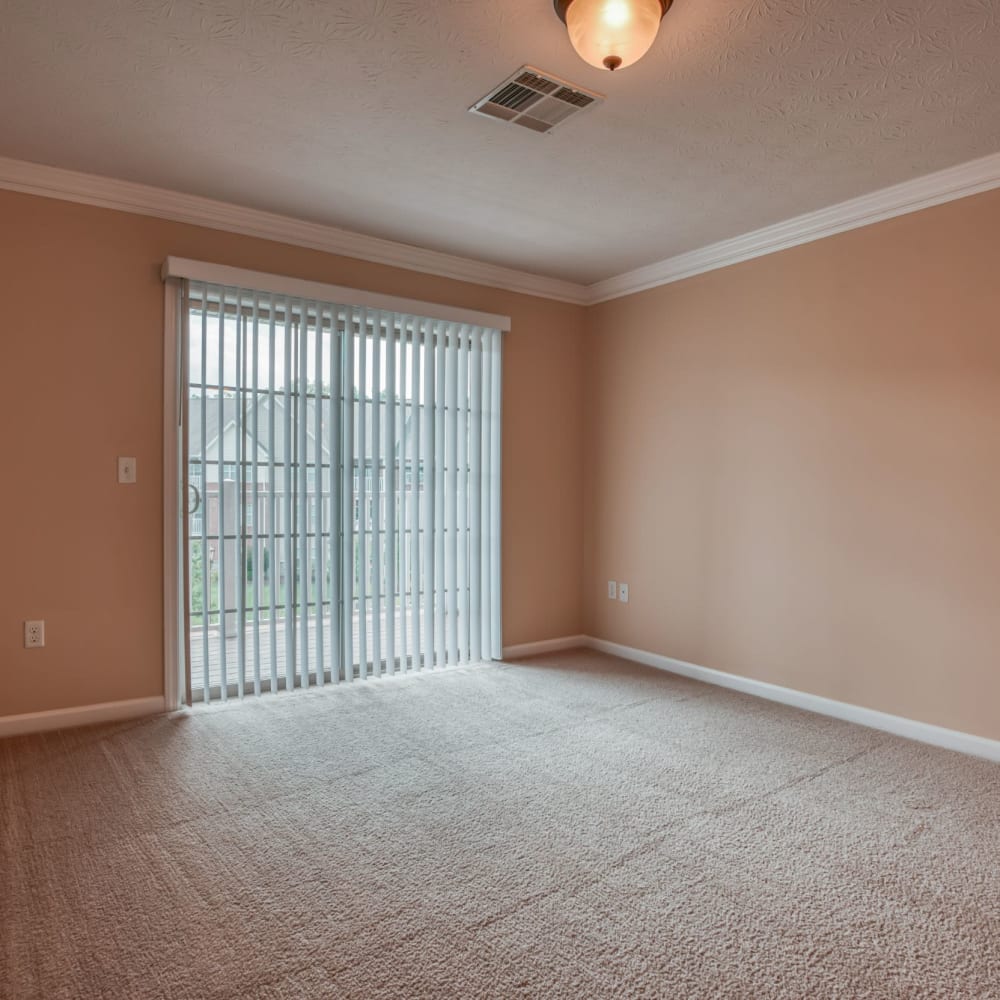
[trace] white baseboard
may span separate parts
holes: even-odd
[[[586,647],[671,673],[883,731],[924,743],[1000,762],[1000,742],[773,684],[720,671],[610,641],[584,635],[573,635],[506,647],[503,651],[504,660],[515,659],[575,648]],[[162,713],[166,710],[164,696],[151,697],[25,714],[0,717],[0,738],[23,734],[136,718]]]
[[[586,635],[574,635],[503,647],[503,660],[513,659],[538,655],[546,653],[587,646],[589,641]]]
[[[1000,762],[1000,741],[985,738],[846,703],[749,678],[743,677],[597,638],[585,637],[587,647],[675,674],[883,731],[924,743]]]
[[[165,712],[165,700],[163,696],[151,697],[0,717],[0,738],[18,735],[142,717]]]

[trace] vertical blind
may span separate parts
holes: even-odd
[[[187,280],[181,282],[182,368],[185,373],[183,486],[187,499],[184,530],[185,656],[189,701],[232,697],[500,657],[500,472],[501,332],[475,325]]]

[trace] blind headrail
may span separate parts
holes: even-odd
[[[168,256],[160,270],[163,281],[173,278],[184,279],[281,295],[346,306],[366,307],[418,317],[460,323],[507,332],[511,327],[510,317],[456,307],[376,293],[368,291],[177,257]]]

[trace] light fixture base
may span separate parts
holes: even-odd
[[[557,15],[564,24],[566,23],[566,13],[573,0],[554,0],[553,6]],[[660,0],[660,4],[662,9],[661,20],[672,4],[673,0]]]

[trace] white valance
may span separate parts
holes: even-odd
[[[382,294],[340,286],[171,256],[164,261],[161,273],[163,279],[183,279],[232,288],[251,289],[258,292],[337,304],[345,306],[366,308],[504,331],[510,331],[511,317]]]

